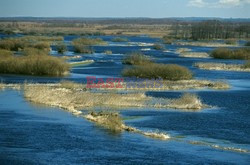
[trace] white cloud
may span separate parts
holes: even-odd
[[[194,7],[198,7],[200,8],[204,7],[215,8],[220,8],[235,7],[244,5],[249,4],[250,4],[250,0],[219,0],[216,2],[207,2],[207,0],[190,0],[188,4],[188,6]]]

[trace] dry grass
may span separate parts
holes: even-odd
[[[47,49],[44,50],[43,48],[42,50],[40,49],[35,48],[29,47],[31,48],[25,47],[23,51],[23,55],[27,56],[38,55],[36,56],[41,56],[48,55],[49,54],[49,50]]]
[[[154,131],[148,132],[142,131],[137,129],[133,127],[128,126],[123,123],[122,119],[118,113],[102,112],[97,113],[93,112],[89,114],[84,116],[86,119],[96,123],[101,126],[106,128],[114,132],[119,132],[126,131],[140,134],[148,137],[162,140],[166,140],[170,139],[170,136],[167,134],[159,132],[152,132]]]
[[[74,113],[81,114],[80,110],[95,107],[142,107],[165,108],[170,108],[168,107],[179,109],[200,109],[203,107],[190,107],[189,104],[191,105],[193,100],[187,100],[186,104],[189,106],[185,107],[182,102],[181,106],[174,104],[167,99],[159,99],[146,96],[144,93],[130,93],[124,94],[112,92],[93,92],[78,84],[74,84],[67,82],[62,84],[58,84],[53,86],[49,86],[45,84],[31,85],[25,85],[25,96],[29,101],[41,104],[47,104],[45,105],[60,107]],[[188,101],[192,101],[188,104]]]
[[[111,50],[107,50],[103,53],[107,55],[112,55],[112,51]]]
[[[122,119],[118,113],[106,112],[99,112],[97,113],[93,112],[85,116],[85,118],[98,124],[114,132],[119,132],[123,131],[124,124],[122,120]]]
[[[176,51],[176,53],[180,53],[189,52],[192,50],[188,48],[178,48]]]
[[[139,52],[135,52],[133,53],[132,53],[126,56],[123,60],[123,64],[132,65],[147,65],[152,63],[152,60],[150,58]]]
[[[61,81],[59,85],[60,85],[60,88],[63,88],[78,91],[76,90],[81,91],[87,91],[86,85],[84,84],[77,83],[70,81],[66,80],[62,80],[64,81]]]
[[[69,69],[69,65],[66,62],[59,58],[45,55],[41,56],[34,55],[31,55],[27,56],[11,56],[7,58],[0,58],[0,73],[5,74],[21,74],[25,75],[44,76],[62,76],[68,73]]]
[[[204,52],[185,52],[180,54],[181,57],[194,58],[210,58],[209,54]]]
[[[94,60],[84,60],[82,61],[72,62],[69,64],[73,67],[84,65],[94,63]]]
[[[8,50],[0,49],[0,58],[5,58],[13,56],[13,52]]]
[[[22,86],[21,84],[5,84],[0,82],[0,90],[9,89],[17,90],[21,90]]]
[[[122,107],[145,107],[145,102],[148,98],[143,94],[140,93],[136,94],[129,94],[107,93],[95,93],[88,91],[83,90],[69,89],[72,86],[65,88],[60,85],[56,86],[58,87],[52,86],[54,87],[43,85],[26,86],[25,91],[25,97],[29,100],[36,103],[46,104],[47,105],[60,107],[68,110],[73,112],[80,113],[77,111],[85,108],[96,107],[102,106],[101,107],[109,106]]]
[[[176,81],[179,80],[188,80],[192,79],[193,75],[193,73],[187,68],[179,65],[173,64],[163,64],[151,63],[151,64],[140,66],[138,66],[126,69],[123,70],[122,75],[125,77],[134,77],[138,78],[155,79],[160,79]]]
[[[211,41],[202,41],[188,42],[182,41],[179,41],[175,42],[177,45],[188,46],[194,46],[209,47],[230,47],[234,46],[235,47],[239,45],[231,45],[224,43],[215,42]]]
[[[217,49],[216,49],[211,52],[211,56],[214,58],[219,59],[239,59],[246,60],[250,59],[250,48],[240,48],[232,50],[227,48],[219,48]]]
[[[215,70],[230,71],[235,71],[250,72],[250,68],[246,67],[245,66],[245,65],[228,64],[222,63],[203,63],[199,62],[201,63],[195,63],[194,66],[201,69],[210,70]]]
[[[105,83],[99,88],[97,89],[104,90],[116,90],[135,91],[164,91],[175,90],[173,91],[184,90],[203,89],[213,89],[222,90],[229,89],[230,85],[227,83],[223,81],[219,81],[199,80],[181,80],[177,81],[159,80],[147,80],[143,81],[125,82],[119,84],[114,82],[114,88],[108,88],[106,87],[110,87],[110,84]],[[121,87],[119,88],[115,88],[117,86]]]
[[[171,100],[171,102],[168,106],[168,107],[178,109],[192,109],[199,110],[207,106],[203,104],[202,104],[201,100],[199,98],[196,94],[184,93],[186,94],[183,94],[180,98]]]

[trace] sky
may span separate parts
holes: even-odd
[[[250,18],[250,0],[0,0],[0,17],[15,17],[19,16],[46,17],[146,17],[155,18],[178,17],[210,17],[233,18]]]

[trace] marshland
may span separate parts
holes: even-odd
[[[0,116],[1,162],[9,162],[31,164],[63,163],[68,162],[74,164],[84,163],[105,164],[109,163],[122,164],[149,164],[153,162],[160,164],[175,162],[218,164],[248,164],[250,151],[250,124],[249,112],[250,84],[248,36],[249,32],[243,29],[240,33],[236,30],[245,24],[239,23],[237,28],[231,29],[230,23],[220,25],[229,26],[231,36],[226,36],[229,32],[225,33],[208,34],[211,38],[190,32],[190,26],[186,26],[186,22],[163,20],[140,20],[134,26],[135,20],[98,20],[73,22],[67,20],[54,20],[58,24],[52,23],[48,20],[42,23],[31,19],[29,23],[17,18],[17,22],[2,20],[0,24]],[[205,28],[206,21],[199,24],[195,22],[191,30]],[[88,85],[88,77],[96,78],[91,83],[92,89]],[[177,22],[179,22],[179,31],[174,31]],[[119,25],[113,25],[114,21]],[[123,21],[129,22],[124,25]]]

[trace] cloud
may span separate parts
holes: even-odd
[[[207,0],[190,0],[188,4],[188,6],[194,7],[198,7],[200,8],[204,7],[213,8],[228,8],[240,6],[250,4],[250,0],[217,0],[217,2],[207,2]]]

